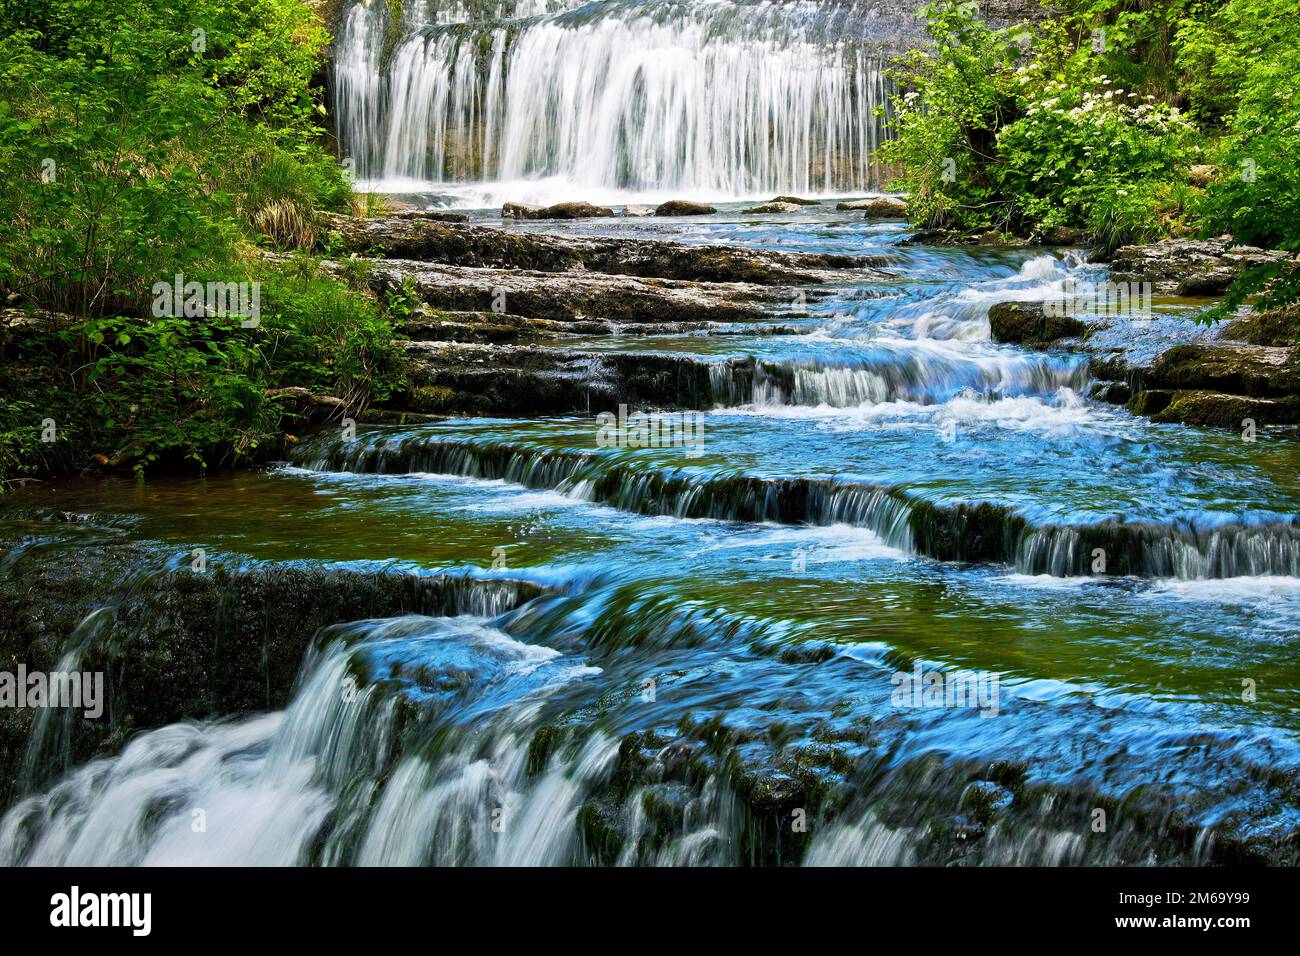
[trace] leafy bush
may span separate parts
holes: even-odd
[[[1230,0],[1203,21],[1189,24],[1182,33],[1183,61],[1192,75],[1206,77],[1193,87],[1202,113],[1212,105],[1229,111],[1223,124],[1225,134],[1214,154],[1220,172],[1200,210],[1208,233],[1230,232],[1243,243],[1300,250],[1300,0]]]
[[[1037,89],[1023,116],[998,134],[999,182],[1026,220],[1040,227],[1067,226],[1083,227],[1095,234],[1104,253],[1123,243],[1161,235],[1164,205],[1175,197],[1177,184],[1184,182],[1198,133],[1176,110],[1118,87],[1105,75],[1073,84],[1061,79],[1045,82],[1028,71],[1020,75]]]
[[[927,226],[973,231],[996,228],[1028,235],[1064,225],[1090,232],[1105,252],[1124,242],[1164,235],[1181,219],[1187,167],[1197,155],[1199,133],[1179,112],[1152,94],[1124,88],[1105,70],[1119,68],[1128,75],[1142,74],[1128,57],[1126,44],[1154,46],[1173,32],[1167,11],[1133,10],[1114,0],[1088,0],[1060,19],[995,31],[967,4],[944,2],[927,8],[935,50],[910,53],[897,77],[906,89],[896,100],[895,140],[882,149],[882,156],[904,166],[899,186],[911,193],[915,217]],[[1096,50],[1089,27],[1096,22],[1110,25]]]
[[[37,5],[7,4],[0,18],[0,292],[28,303],[92,317],[141,311],[145,291],[161,276],[218,266],[232,260],[239,236],[266,237],[283,246],[314,240],[314,208],[346,208],[349,189],[339,164],[319,147],[318,100],[309,87],[328,36],[299,0],[93,0],[50,0]]]
[[[320,276],[317,261],[306,258],[278,269],[264,290],[262,325],[265,337],[262,349],[267,363],[267,387],[301,386],[344,399],[353,412],[390,398],[405,385],[402,353],[393,345],[394,334],[388,311],[382,311],[373,300],[357,295],[338,282]]]
[[[0,0],[0,294],[10,304],[71,314],[61,331],[11,340],[0,374],[0,477],[80,469],[93,457],[112,465],[206,466],[247,460],[278,427],[284,410],[267,391],[290,385],[341,397],[353,414],[402,386],[402,369],[387,316],[362,288],[323,277],[312,260],[278,265],[249,250],[250,242],[291,250],[317,244],[319,210],[348,210],[352,187],[341,166],[322,146],[320,91],[312,86],[328,37],[307,3],[290,0]],[[256,282],[261,286],[261,327],[245,329],[234,316],[153,314],[151,288],[179,274],[187,281]],[[57,422],[57,439],[42,441],[41,421]]]
[[[935,42],[934,50],[914,51],[903,57],[892,78],[905,91],[892,102],[894,140],[887,141],[877,153],[883,161],[900,165],[902,171],[896,185],[908,193],[912,216],[931,228],[987,228],[1007,222],[1015,212],[997,186],[992,169],[997,131],[1020,114],[1023,105],[1019,87],[1011,80],[1011,69],[1019,52],[1006,33],[993,30],[954,0],[943,0],[922,9]]]

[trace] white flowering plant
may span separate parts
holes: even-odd
[[[1015,201],[1024,218],[1040,227],[1073,226],[1090,231],[1104,251],[1126,242],[1155,238],[1165,229],[1165,219],[1179,215],[1186,197],[1187,170],[1197,156],[1200,133],[1176,108],[1117,86],[1109,75],[1046,79],[1023,73],[1033,90],[1023,116],[999,131],[997,142],[1002,187]]]

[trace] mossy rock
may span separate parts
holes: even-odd
[[[1300,395],[1279,399],[1269,399],[1204,391],[1179,391],[1174,393],[1168,405],[1153,417],[1153,421],[1161,423],[1174,423],[1240,430],[1252,422],[1256,425],[1291,424],[1300,423]]]
[[[1173,392],[1168,390],[1150,389],[1138,391],[1124,406],[1133,414],[1139,416],[1153,416],[1164,410],[1173,399]]]
[[[1088,326],[1075,317],[1049,314],[1042,303],[1024,302],[1005,302],[993,305],[988,312],[992,338],[997,342],[1037,346],[1050,345],[1063,339],[1080,337]]]
[[[1255,397],[1279,397],[1300,395],[1300,349],[1216,343],[1212,344],[1184,344],[1168,349],[1157,357],[1146,376],[1148,382],[1154,387],[1175,390],[1207,391]]]

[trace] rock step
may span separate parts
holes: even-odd
[[[1256,267],[1295,259],[1291,253],[1235,244],[1229,235],[1207,240],[1171,239],[1145,245],[1124,246],[1116,250],[1111,259],[1111,280],[1120,283],[1150,283],[1154,293],[1193,297],[1222,295],[1243,272]]]
[[[988,312],[992,338],[996,342],[1037,346],[1051,345],[1061,340],[1078,337],[1086,331],[1087,326],[1075,317],[1050,314],[1042,303],[1028,302],[1006,302],[993,305]]]
[[[844,270],[870,270],[868,278],[885,278],[883,257],[777,252],[716,245],[696,245],[658,240],[609,237],[587,237],[512,231],[482,226],[390,217],[363,219],[329,215],[326,222],[345,252],[460,266],[527,269],[545,272],[584,270],[609,274],[715,282],[744,282],[765,285],[790,284],[818,284],[845,279]]]
[[[141,543],[96,545],[96,561],[86,564],[83,548],[35,548],[39,561],[21,557],[24,538],[0,529],[0,553],[13,556],[0,580],[0,652],[6,660],[23,660],[32,671],[56,669],[68,636],[91,610],[103,609],[102,635],[82,660],[82,669],[106,674],[107,719],[72,721],[68,755],[79,762],[120,744],[130,733],[178,721],[259,712],[283,707],[290,701],[304,655],[321,628],[342,622],[407,614],[496,614],[518,606],[542,592],[536,584],[506,580],[479,581],[457,574],[428,575],[312,568],[290,563],[226,567],[214,557],[207,573],[167,570],[190,549]],[[0,808],[11,794],[35,713],[31,708],[4,708],[0,710]]]
[[[673,334],[736,335],[796,335],[799,329],[790,325],[731,325],[709,321],[691,321],[660,323],[616,322],[598,319],[569,321],[529,318],[523,316],[491,312],[443,312],[427,309],[399,324],[397,331],[403,338],[419,342],[450,342],[496,344],[555,341],[578,336],[636,336]]]
[[[412,342],[406,352],[415,365],[407,393],[399,399],[403,408],[423,414],[493,416],[530,416],[550,414],[592,414],[624,404],[663,408],[702,409],[714,405],[709,363],[686,356],[657,353],[581,351],[534,345],[487,345],[438,342]]]
[[[649,325],[683,322],[754,322],[770,318],[777,307],[784,307],[799,297],[814,301],[820,296],[799,289],[741,283],[713,283],[610,275],[590,272],[559,273],[437,265],[411,260],[381,260],[372,267],[368,278],[371,289],[380,294],[412,288],[423,303],[436,309],[455,312],[503,312],[527,318],[570,321],[595,319]],[[345,266],[326,260],[321,268],[342,275]]]

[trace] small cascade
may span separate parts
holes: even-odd
[[[758,408],[788,406],[848,408],[890,402],[940,404],[966,393],[994,398],[1006,395],[1052,397],[1064,388],[1080,392],[1088,381],[1087,358],[1048,355],[1028,356],[1004,352],[960,350],[939,342],[875,344],[857,365],[826,365],[814,362],[753,360],[711,364],[710,375],[715,401],[724,408],[751,404]]]
[[[783,654],[778,626],[683,603],[638,581],[596,585],[583,595],[541,597],[504,616],[408,616],[335,625],[319,635],[288,708],[239,720],[173,724],[142,733],[115,756],[94,760],[9,808],[0,823],[0,865],[418,865],[1057,864],[1141,864],[1157,853],[1163,862],[1214,863],[1240,846],[1240,836],[1213,826],[1233,797],[1211,790],[1192,797],[1150,782],[1167,750],[1159,717],[1113,713],[1100,722],[1089,703],[1021,704],[1012,690],[1001,703],[1019,717],[1016,753],[1031,763],[992,759],[1004,732],[973,712],[943,715],[962,729],[948,738],[969,756],[900,752],[899,742],[931,727],[938,714],[891,706],[888,672],[846,653]],[[1249,738],[1212,733],[1189,759],[1206,772],[1244,776],[1276,789]],[[1071,758],[1050,745],[1067,721],[1083,751],[1123,747],[1131,768],[1106,770],[1089,786],[1074,781]],[[1115,805],[1107,785],[1132,794],[1109,831],[1098,835],[1082,824],[1092,807]],[[673,672],[687,652],[709,692],[694,697],[673,686]],[[1284,832],[1276,840],[1279,862],[1295,862]],[[789,826],[793,807],[807,816],[804,831]],[[646,674],[663,678],[661,693],[646,692]],[[836,709],[835,687],[852,690]],[[750,695],[738,721],[735,700]],[[623,653],[637,634],[636,657]]]
[[[844,523],[871,529],[890,547],[912,550],[908,503],[889,486],[813,478],[768,479],[732,474],[720,475],[696,469],[648,470],[631,457],[495,443],[429,441],[416,437],[397,442],[383,440],[327,441],[313,444],[295,454],[294,463],[313,470],[379,474],[427,473],[500,480],[535,489],[558,491],[581,500],[603,504],[634,513],[692,519],[824,525]]]
[[[415,435],[393,440],[384,436],[318,440],[296,451],[294,463],[311,470],[372,474],[439,474],[499,480],[533,489],[552,491],[637,514],[756,523],[827,525],[842,523],[871,530],[888,546],[939,560],[1005,564],[1022,573],[1064,576],[1108,575],[1197,579],[1260,575],[1300,576],[1300,525],[1280,517],[1251,524],[1221,524],[1121,522],[1035,527],[1009,506],[984,502],[937,504],[891,485],[817,477],[756,477],[697,468],[649,469],[632,454],[599,453],[485,441],[438,441]]]
[[[412,4],[395,24],[385,3],[365,0],[344,11],[335,44],[333,97],[341,150],[363,181],[506,182],[557,177],[573,189],[745,196],[768,192],[862,192],[876,185],[879,171],[871,157],[885,134],[877,110],[888,107],[881,44],[895,45],[887,23],[846,3],[654,2],[600,2],[565,13],[558,2]]]
[[[1028,531],[1017,543],[1013,561],[1018,572],[1062,576],[1101,574],[1127,574],[1188,580],[1220,579],[1248,576],[1300,576],[1300,524],[1279,520],[1255,525],[1224,524],[1200,528],[1190,524],[1168,526],[1143,523],[1107,523],[1083,527],[1049,527]]]

